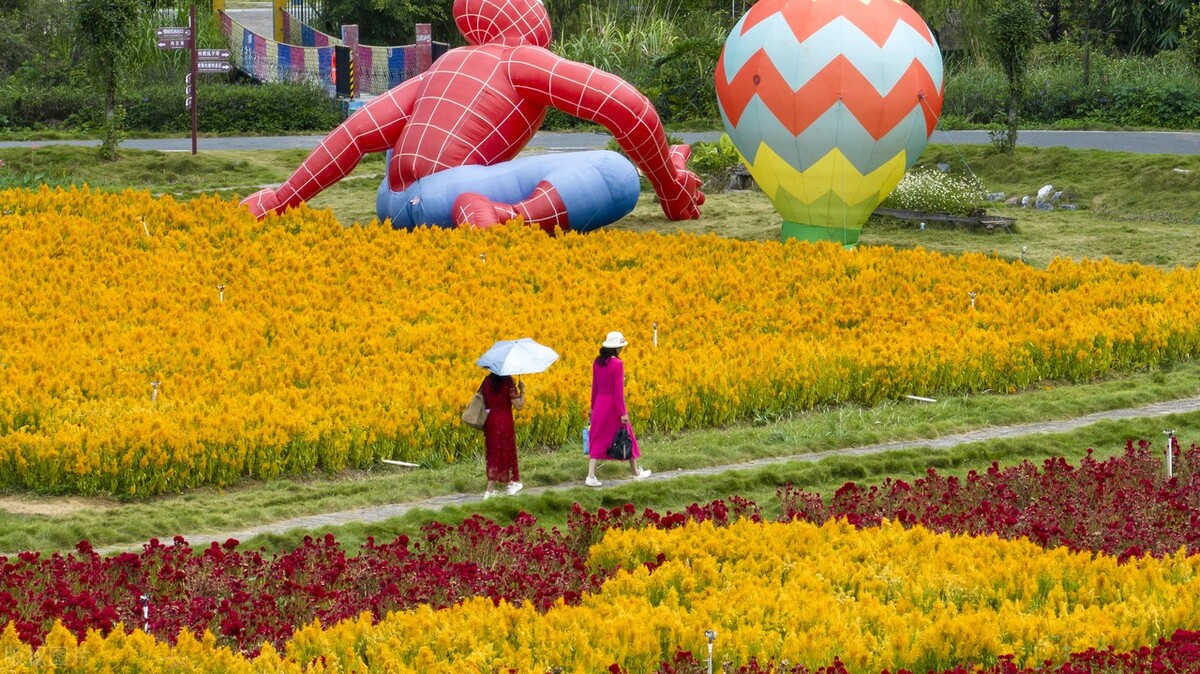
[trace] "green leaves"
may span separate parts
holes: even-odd
[[[995,8],[987,26],[987,43],[989,53],[995,62],[1000,66],[1011,83],[1020,81],[1025,71],[1029,53],[1038,40],[1040,32],[1040,19],[1033,6],[1028,0],[1010,0]]]
[[[1018,130],[1018,118],[1029,54],[1040,37],[1040,18],[1030,0],[1011,0],[1001,3],[994,10],[988,22],[986,38],[989,54],[1005,74],[1009,87],[1007,114],[1007,129],[1001,134],[1002,142],[996,146],[1010,152],[1015,148]]]
[[[135,38],[135,30],[142,5],[136,0],[75,0],[75,29],[82,51],[85,66],[95,79],[93,84],[103,94],[105,113],[105,128],[99,154],[102,159],[115,160],[121,135],[121,125],[125,113],[117,107],[116,98],[124,74],[122,68],[126,53],[125,45]]]

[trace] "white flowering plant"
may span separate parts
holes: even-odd
[[[906,173],[895,189],[880,205],[885,208],[967,215],[977,214],[986,203],[986,190],[978,177],[973,175],[955,175],[937,168],[916,167]]]

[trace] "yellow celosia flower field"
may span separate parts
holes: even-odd
[[[821,404],[990,389],[1007,391],[1047,378],[1086,378],[1106,371],[1194,357],[1199,344],[1200,277],[1195,270],[1164,270],[1105,262],[1055,262],[1045,271],[978,255],[951,257],[920,251],[732,241],[713,237],[602,232],[551,237],[526,229],[393,231],[382,226],[341,227],[329,213],[302,209],[258,222],[231,201],[207,197],[184,203],[146,193],[0,191],[0,486],[62,492],[146,495],[204,485],[369,464],[379,458],[452,460],[480,450],[481,438],[457,418],[484,373],[472,363],[496,340],[530,336],[562,354],[547,373],[527,376],[528,406],[517,415],[520,444],[559,444],[576,438],[587,410],[592,361],[606,332],[620,329],[627,337],[627,396],[638,429],[698,427]]]
[[[479,597],[440,612],[425,608],[391,614],[374,626],[368,616],[325,629],[317,624],[298,630],[282,654],[268,648],[252,664],[217,647],[211,636],[184,639],[173,649],[140,635],[93,636],[80,645],[60,627],[36,654],[20,644],[11,630],[0,637],[0,667],[7,671],[54,672],[50,663],[87,659],[100,672],[104,663],[139,662],[140,671],[164,671],[184,661],[193,672],[307,671],[448,673],[510,671],[599,673],[615,662],[630,672],[653,671],[678,648],[705,653],[705,630],[716,630],[716,661],[786,661],[814,668],[840,658],[852,672],[945,670],[957,665],[991,665],[1010,652],[1021,666],[1064,661],[1070,653],[1111,646],[1118,652],[1133,650],[1195,624],[1200,616],[1200,558],[1180,554],[1166,559],[1144,558],[1120,564],[1108,556],[1041,548],[1025,540],[956,536],[892,524],[858,530],[843,521],[819,526],[806,523],[757,523],[741,520],[724,529],[695,523],[673,530],[611,530],[592,551],[592,564],[627,568],[573,607],[560,603],[545,612]],[[661,553],[669,560],[650,573],[643,565]]]

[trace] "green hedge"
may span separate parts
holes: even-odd
[[[98,107],[97,99],[93,94],[77,89],[65,87],[35,88],[0,87],[0,129],[72,128],[69,119],[81,110]]]
[[[1068,120],[1124,127],[1142,127],[1168,129],[1192,129],[1200,125],[1200,72],[1182,53],[1164,52],[1153,58],[1138,57],[1114,58],[1096,52],[1091,55],[1091,69],[1088,84],[1084,86],[1082,50],[1068,45],[1043,46],[1032,61],[1025,83],[1020,123],[1027,127],[1052,125]],[[1007,83],[998,69],[985,65],[953,68],[946,80],[946,94],[943,113],[970,124],[990,124],[1005,112]]]
[[[1169,83],[1155,86],[1135,84],[1115,86],[1106,96],[1100,97],[1086,116],[1091,119],[1120,126],[1126,126],[1181,129],[1194,129],[1200,126],[1200,98],[1195,87],[1179,83]]]
[[[1095,55],[1089,86],[1083,86],[1079,53],[1060,47],[1043,51],[1029,72],[1021,117],[1022,127],[1051,126],[1067,121],[1122,127],[1188,129],[1200,127],[1200,77],[1191,62],[1168,52],[1153,59],[1116,59]],[[344,106],[319,88],[305,85],[269,84],[237,84],[205,79],[200,84],[198,129],[207,133],[265,134],[328,131],[344,120]],[[635,68],[628,78],[659,107],[661,116],[671,125],[719,124],[711,73],[719,50],[702,47],[712,40],[682,40],[675,51],[657,60],[652,68]],[[0,130],[52,128],[95,130],[101,127],[103,111],[95,94],[70,87],[32,88],[0,84]],[[996,68],[977,65],[950,69],[943,112],[957,124],[989,125],[1005,113],[1006,81]],[[184,82],[142,85],[123,98],[126,132],[187,133],[190,129],[190,117],[184,107]],[[551,130],[582,127],[578,120],[552,109],[544,125]],[[621,63],[610,65],[619,74]]]
[[[345,119],[345,106],[317,87],[298,84],[270,84],[250,85],[201,80],[198,94],[198,127],[201,132],[264,134],[330,130]],[[76,130],[93,130],[102,126],[104,112],[99,98],[93,93],[69,86],[15,91],[0,90],[0,129],[53,128]],[[177,84],[145,85],[119,98],[125,109],[125,130],[130,133],[145,132],[177,133],[190,131],[190,115],[185,108],[185,83],[181,81]]]

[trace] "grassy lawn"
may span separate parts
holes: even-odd
[[[344,527],[336,535],[351,542],[372,534],[379,539],[414,530],[430,519],[455,521],[475,512],[503,521],[524,509],[550,525],[561,526],[573,501],[590,508],[633,502],[642,507],[678,510],[692,504],[739,493],[769,509],[776,506],[774,490],[787,483],[828,494],[846,481],[872,482],[887,477],[917,478],[929,467],[957,473],[1001,463],[1063,455],[1075,460],[1092,446],[1101,457],[1120,452],[1127,438],[1145,438],[1161,445],[1162,431],[1172,427],[1185,445],[1198,437],[1200,415],[1104,422],[1072,433],[982,442],[946,450],[912,449],[871,456],[806,460],[813,453],[890,441],[929,438],[992,426],[1065,418],[1200,394],[1200,363],[1176,363],[1159,371],[1115,373],[1110,379],[1071,386],[1051,382],[1011,395],[990,394],[942,399],[935,403],[893,401],[868,409],[839,407],[751,421],[733,427],[667,435],[643,434],[646,465],[661,474],[680,469],[725,466],[768,458],[780,461],[741,470],[593,489],[580,485],[586,466],[577,446],[525,449],[521,456],[522,479],[528,487],[574,483],[578,488],[451,506],[436,512],[417,511],[384,523]],[[864,227],[861,246],[920,247],[947,253],[978,252],[1027,261],[1040,268],[1056,258],[1103,258],[1166,267],[1195,265],[1200,259],[1200,240],[1187,236],[1200,220],[1193,199],[1200,189],[1200,157],[1140,155],[1058,149],[1020,149],[1014,157],[994,154],[989,147],[930,146],[920,162],[978,174],[988,191],[1030,196],[1045,183],[1060,189],[1080,209],[1045,211],[996,206],[992,212],[1017,218],[1014,229],[990,231],[873,221]],[[24,494],[0,494],[0,552],[68,549],[84,537],[98,547],[138,543],[152,536],[234,530],[294,516],[483,491],[483,462],[476,457],[453,465],[426,466],[413,471],[384,466],[370,471],[247,484],[225,490],[205,489],[138,502],[97,499],[43,499]],[[241,198],[261,185],[279,183],[305,157],[305,151],[169,153],[127,150],[121,161],[98,165],[92,148],[48,146],[0,149],[0,187],[87,183],[98,188],[147,190],[183,199],[210,190]],[[761,192],[710,193],[700,221],[667,222],[654,198],[644,195],[633,214],[613,227],[637,231],[686,232],[760,241],[778,240],[780,219]],[[313,207],[330,208],[344,224],[373,220],[375,190],[384,170],[381,157],[371,157],[351,177],[313,200]],[[249,544],[276,549],[293,545],[303,533],[256,538]],[[604,465],[600,478],[624,478],[622,467]]]

